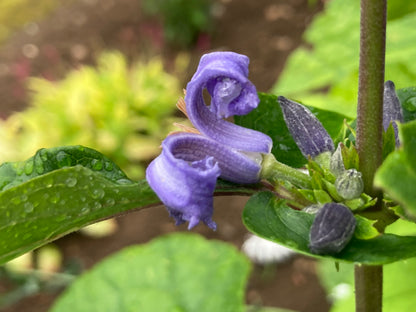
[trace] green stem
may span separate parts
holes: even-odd
[[[382,310],[382,305],[381,307],[382,299],[383,269],[382,265],[378,266],[356,265],[355,268],[355,282],[356,304],[356,312],[377,312]]]
[[[382,128],[385,55],[385,41],[387,0],[361,0],[360,48],[359,83],[357,115],[357,147],[359,158],[359,167],[363,177],[365,193],[380,198],[380,192],[373,187],[373,181],[375,173],[382,161]],[[382,308],[382,283],[383,275],[382,266],[355,265],[355,274],[356,312],[380,312]],[[381,211],[382,203],[379,199],[376,209]]]
[[[311,189],[311,179],[309,175],[305,174],[298,170],[277,161],[273,155],[274,154],[268,154],[263,156],[262,169],[260,174],[262,178],[267,180],[275,186],[283,181],[287,181],[297,187]]]

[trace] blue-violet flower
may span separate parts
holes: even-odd
[[[261,153],[269,153],[272,145],[271,139],[265,134],[238,126],[222,119],[237,114],[246,114],[258,105],[259,100],[255,88],[247,78],[248,72],[248,57],[230,52],[216,52],[202,56],[197,72],[187,86],[185,101],[186,105],[186,112],[190,120],[200,133],[177,132],[168,136],[162,143],[162,152],[148,167],[146,171],[146,177],[149,184],[166,206],[171,216],[175,218],[177,224],[189,221],[189,230],[201,221],[214,230],[217,224],[212,220],[213,206],[213,195],[218,177],[237,183],[257,183],[260,179],[261,164],[262,158]],[[213,98],[209,107],[205,105],[202,94],[205,87]]]

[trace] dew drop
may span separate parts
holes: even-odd
[[[113,198],[109,198],[105,200],[105,205],[107,206],[111,206],[115,204],[115,200]]]
[[[56,156],[56,160],[58,165],[60,168],[68,166],[71,166],[72,164],[71,156],[67,153],[64,151],[59,151]]]
[[[34,209],[34,205],[30,202],[26,202],[24,205],[24,211],[27,213],[29,213],[33,211]]]
[[[34,166],[34,165],[33,161],[27,161],[25,164],[24,171],[26,175],[28,175],[32,174]]]
[[[107,160],[104,164],[104,169],[107,171],[112,171],[114,167],[112,163],[108,161]]]
[[[127,179],[123,178],[122,179],[118,179],[116,182],[119,184],[132,184],[133,182]]]
[[[49,200],[51,204],[52,203],[55,204],[59,202],[60,198],[60,197],[59,193],[54,193],[50,196]]]
[[[91,162],[91,166],[93,170],[98,171],[99,171],[103,169],[103,165],[102,161],[97,159],[93,159]]]
[[[105,191],[104,190],[100,188],[97,188],[92,191],[92,194],[91,194],[94,199],[100,199],[104,197],[105,193]]]
[[[11,200],[12,203],[16,205],[19,205],[21,202],[21,200],[19,196],[15,196],[17,197],[13,197]]]
[[[87,205],[82,208],[80,213],[82,214],[80,215],[84,215],[89,213],[90,211],[90,207]]]
[[[409,97],[403,104],[404,108],[408,111],[411,112],[415,112],[416,110],[416,97]]]
[[[74,187],[77,183],[77,179],[74,177],[70,177],[66,179],[65,184],[69,187]]]
[[[93,208],[97,210],[98,209],[102,208],[102,207],[101,203],[97,201],[98,202],[94,202],[93,207]]]

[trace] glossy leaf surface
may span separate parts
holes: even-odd
[[[304,254],[315,257],[322,257],[311,253],[308,246],[309,242],[309,233],[314,217],[313,215],[300,211],[293,210],[287,206],[284,201],[277,198],[270,192],[260,192],[249,199],[243,213],[243,222],[250,231],[259,236],[283,245]],[[364,240],[353,237],[349,244],[339,253],[334,256],[326,256],[323,258],[330,258],[338,261],[360,263],[372,265],[385,264],[416,256],[416,236],[400,236],[392,234],[384,234],[371,239]]]

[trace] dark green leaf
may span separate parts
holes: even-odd
[[[235,122],[242,126],[260,131],[267,134],[272,138],[273,142],[272,154],[281,162],[294,167],[299,167],[305,164],[306,160],[301,153],[290,133],[284,121],[282,112],[277,100],[277,96],[263,93],[259,93],[260,103],[257,109],[253,110],[250,114],[243,116],[235,116]],[[339,114],[307,106],[312,112],[316,115],[330,135],[333,139],[337,137],[342,127],[343,121],[346,117]]]
[[[56,303],[51,311],[85,311],[116,312],[139,311],[147,312],[164,311],[191,312],[198,311],[202,312],[225,311],[245,311],[244,298],[245,287],[250,267],[249,261],[232,246],[218,241],[209,241],[199,236],[188,233],[176,233],[168,236],[159,238],[146,245],[129,247],[106,259],[73,283]]]
[[[0,190],[7,189],[16,186],[33,178],[58,169],[68,167],[72,167],[78,165],[92,170],[104,177],[115,182],[119,180],[122,183],[128,183],[130,182],[120,168],[109,159],[100,153],[92,149],[81,146],[65,146],[46,149],[41,149],[32,157],[25,161],[19,162],[11,162],[5,163],[0,166]]]
[[[311,256],[321,258],[323,257],[311,253],[308,247],[309,241],[309,233],[314,217],[313,215],[300,211],[293,210],[286,205],[284,201],[277,198],[270,192],[261,192],[251,197],[247,203],[243,213],[243,222],[250,231],[259,236],[291,248],[301,253]],[[326,256],[323,258],[330,258],[339,261],[359,263],[374,265],[385,264],[416,256],[416,237],[412,236],[400,236],[392,234],[385,234],[371,239],[363,240],[353,237],[349,244],[338,254],[334,256]]]
[[[34,157],[26,161],[14,163],[6,163],[0,166],[0,180],[4,190],[0,192],[0,263],[4,262],[90,224],[113,216],[129,210],[143,208],[161,203],[145,180],[135,183],[127,179],[124,173],[115,164],[95,150],[78,146],[39,150]],[[242,186],[224,181],[219,180],[216,191],[217,195],[226,194],[253,194],[258,189],[259,185]]]

